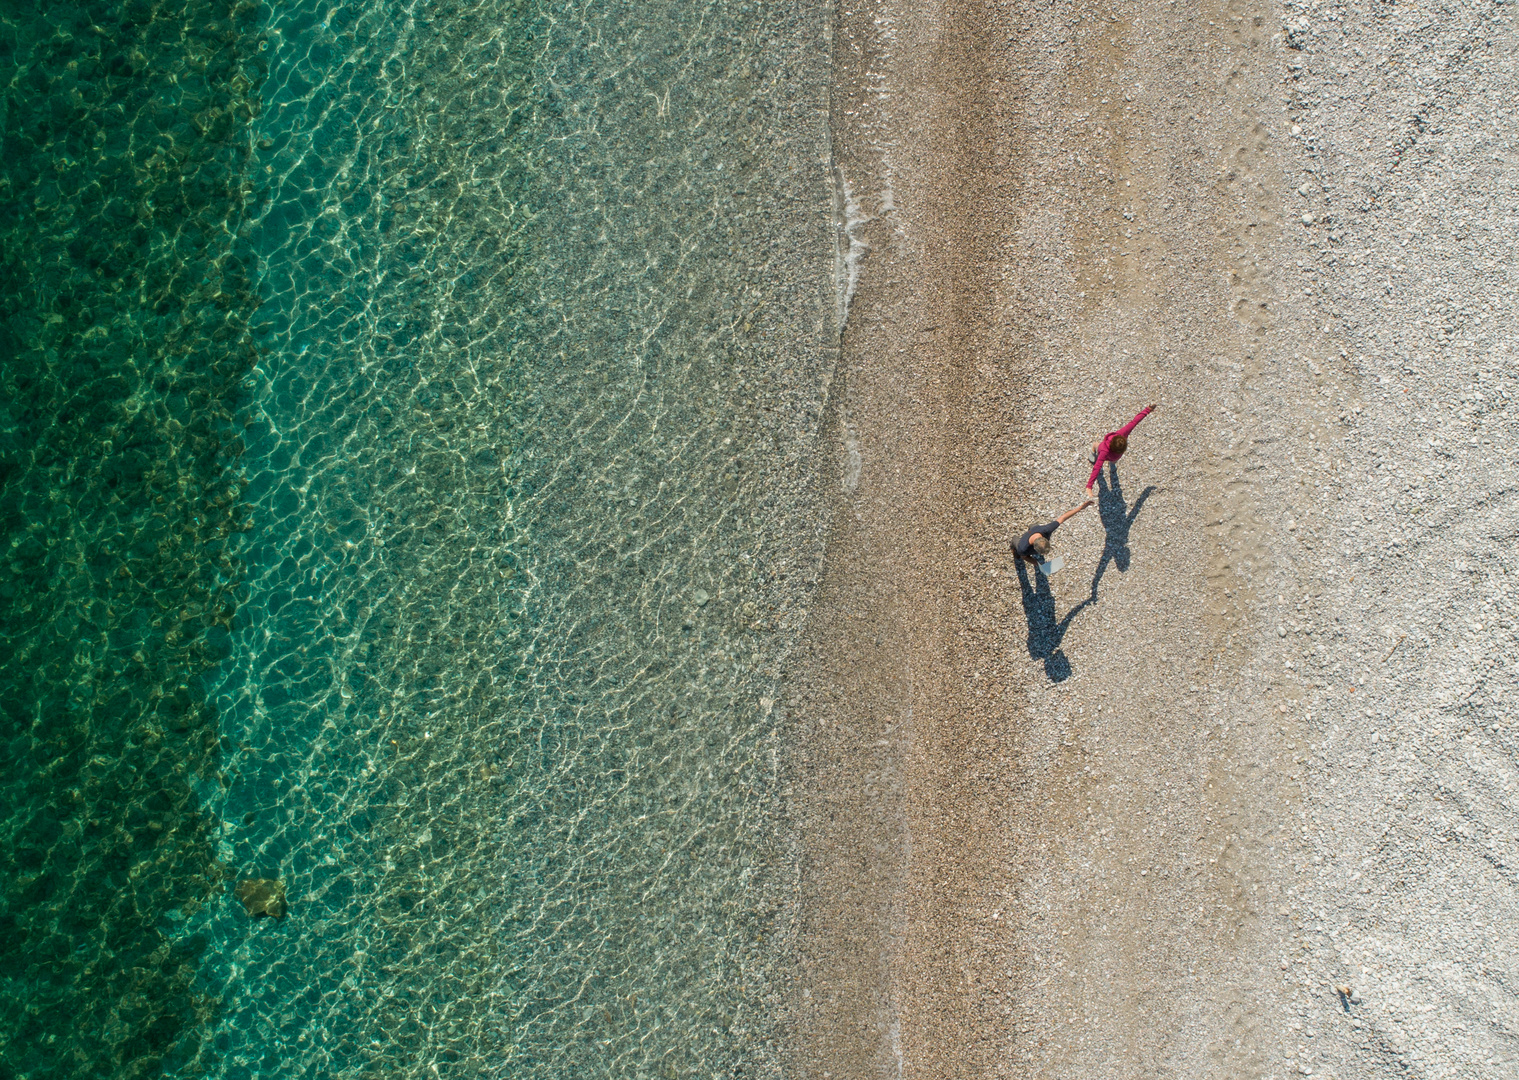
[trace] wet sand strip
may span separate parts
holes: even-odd
[[[992,344],[998,236],[986,227],[986,194],[998,185],[1001,151],[990,67],[993,24],[984,6],[966,3],[904,25],[887,5],[867,5],[839,16],[836,51],[841,99],[835,103],[838,172],[868,218],[857,233],[870,246],[848,321],[831,419],[838,501],[814,617],[800,651],[806,668],[793,685],[792,716],[804,755],[796,794],[806,855],[797,1022],[801,1076],[898,1076],[908,1061],[925,1075],[942,1074],[926,1063],[951,1050],[966,1075],[995,1076],[999,1033],[977,984],[1000,966],[997,942],[976,928],[996,924],[994,895],[1004,870],[1007,763],[997,749],[997,720],[973,707],[974,691],[961,677],[980,645],[960,630],[960,576],[968,553],[986,543],[977,519],[986,477],[996,475],[1015,451],[998,397],[978,367]],[[923,216],[903,222],[893,200]]]

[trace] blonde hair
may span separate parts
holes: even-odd
[[[1030,548],[1042,554],[1048,550],[1049,546],[1049,542],[1048,537],[1041,533],[1031,538],[1029,544]]]

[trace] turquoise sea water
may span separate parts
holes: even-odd
[[[249,214],[247,131],[257,109],[256,9],[199,0],[176,3],[5,5],[0,14],[0,713],[0,1077],[147,1076],[171,1073],[198,1052],[217,1005],[202,976],[208,938],[177,931],[218,895],[224,871],[216,858],[217,824],[202,793],[215,791],[220,721],[206,691],[230,653],[230,630],[242,579],[233,541],[245,521],[235,412],[255,356],[248,321],[256,305],[253,257],[239,233]]]
[[[743,1076],[779,1069],[768,1018],[789,901],[789,841],[777,810],[783,755],[773,698],[816,566],[821,524],[812,456],[836,342],[835,229],[827,161],[828,11],[813,3],[483,3],[104,5],[8,23],[6,140],[30,155],[6,166],[5,211],[7,277],[7,341],[36,371],[6,385],[7,642],[6,739],[35,776],[7,782],[5,814],[16,843],[4,915],[24,943],[5,953],[5,1069],[13,1075],[420,1076]],[[232,892],[247,877],[283,880],[290,915],[253,921]],[[83,1008],[110,1020],[86,1034],[64,1017]],[[90,174],[125,176],[94,192]]]

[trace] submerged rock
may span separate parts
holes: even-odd
[[[287,913],[285,883],[278,879],[246,879],[238,883],[235,892],[237,899],[242,902],[248,914],[255,919],[262,917],[283,918]]]

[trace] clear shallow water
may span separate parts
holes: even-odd
[[[766,1014],[790,893],[790,844],[777,816],[776,682],[817,566],[821,524],[811,459],[836,341],[835,240],[826,157],[827,14],[816,3],[279,5],[127,0],[0,15],[0,246],[6,363],[0,371],[0,718],[7,755],[0,805],[0,1072],[20,1076],[740,1076],[775,1072]],[[282,921],[248,919],[232,889],[250,875],[284,879],[291,913]]]
[[[288,886],[290,918],[252,922],[228,895],[182,926],[209,942],[200,976],[221,1010],[197,1065],[218,1076],[739,1076],[775,1071],[764,1006],[785,914],[788,846],[776,818],[776,678],[817,560],[819,522],[809,468],[835,343],[834,224],[826,159],[826,14],[819,4],[602,3],[580,6],[492,1],[477,4],[289,5],[264,14],[269,70],[253,132],[259,300],[246,412],[246,589],[216,703],[226,784],[203,786],[229,878],[282,877]]]

